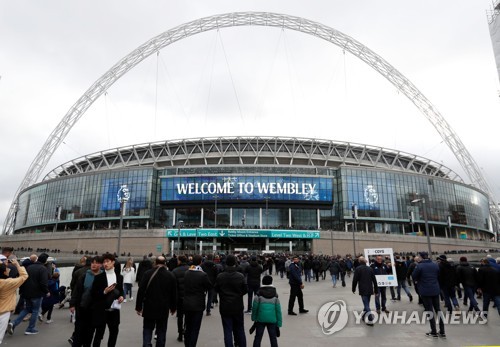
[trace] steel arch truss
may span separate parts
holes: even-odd
[[[321,168],[336,168],[340,166],[371,167],[425,175],[463,182],[455,172],[439,163],[407,153],[374,146],[327,140],[274,137],[218,137],[213,138],[185,139],[135,145],[98,152],[75,159],[60,166],[47,174],[44,180],[67,176],[114,169],[136,167],[152,166],[160,168],[207,165],[279,165]]]
[[[81,118],[94,101],[121,77],[146,58],[165,47],[177,41],[204,32],[228,27],[245,26],[266,26],[294,30],[323,39],[336,45],[356,56],[382,75],[410,100],[432,124],[452,151],[474,185],[488,194],[490,198],[490,205],[494,210],[493,216],[497,216],[497,209],[492,192],[480,171],[478,166],[456,133],[431,103],[407,78],[380,56],[359,42],[341,32],[320,23],[297,17],[281,14],[262,12],[237,12],[211,16],[195,20],[175,27],[147,41],[118,62],[93,84],[73,105],[50,135],[30,166],[21,184],[18,189],[5,221],[3,233],[8,233],[13,231],[16,209],[16,202],[20,192],[37,181],[55,151],[62,142],[76,122]]]

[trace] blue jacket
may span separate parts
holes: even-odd
[[[289,270],[289,284],[292,285],[301,285],[302,283],[301,272],[302,274],[302,269],[299,262],[296,264],[292,262],[292,264],[290,264]]]
[[[430,259],[426,259],[419,262],[412,274],[412,276],[414,281],[418,287],[419,293],[422,296],[436,296],[440,294],[439,277],[439,266],[435,263],[433,263]]]

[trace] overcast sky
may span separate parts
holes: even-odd
[[[499,121],[500,110],[499,85],[486,17],[491,0],[430,0],[408,1],[395,0],[235,1],[184,1],[42,1],[0,1],[0,158],[0,226],[4,220],[13,197],[31,162],[51,132],[76,100],[114,64],[147,40],[178,25],[206,16],[239,11],[267,11],[302,17],[334,28],[352,37],[379,54],[415,84],[440,112],[456,132],[477,162],[498,200],[500,196]],[[76,125],[54,155],[45,172],[79,156],[114,147],[147,142],[181,138],[247,135],[303,137],[355,142],[401,150],[443,163],[469,181],[456,159],[433,127],[405,96],[371,68],[340,48],[312,36],[277,28],[241,27],[203,33],[172,44],[141,63],[112,86],[107,95],[99,98]]]

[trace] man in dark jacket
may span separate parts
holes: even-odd
[[[166,343],[166,337],[168,317],[168,310],[172,315],[176,312],[177,288],[175,276],[166,267],[166,260],[164,256],[158,256],[155,261],[156,267],[145,272],[139,287],[135,309],[138,315],[143,316],[143,346],[150,346],[152,339],[154,330],[156,329],[157,340],[156,347],[164,347]]]
[[[36,330],[36,324],[43,297],[49,292],[48,285],[49,273],[46,264],[49,256],[45,253],[43,253],[38,256],[38,260],[33,264],[26,268],[29,277],[21,286],[24,299],[25,299],[25,306],[16,319],[7,326],[7,331],[11,336],[16,326],[20,324],[28,313],[32,313],[28,326],[25,331],[25,335],[31,335],[38,334],[38,330]]]
[[[86,260],[90,262],[90,268],[86,270],[83,274],[76,279],[72,290],[72,294],[70,302],[70,312],[75,315],[75,326],[73,334],[69,340],[73,347],[90,346],[95,332],[92,322],[91,297],[91,289],[95,276],[102,272],[101,268],[103,263],[103,259],[100,255],[93,258],[87,257]]]
[[[430,317],[429,323],[430,321],[431,332],[425,334],[428,336],[436,338],[441,337],[446,338],[444,327],[444,323],[441,314],[439,296],[440,292],[439,279],[439,274],[440,270],[439,266],[431,261],[428,257],[428,252],[422,252],[419,256],[423,259],[415,268],[412,274],[414,282],[418,289],[419,294],[422,298],[423,303],[425,310]],[[439,322],[439,335],[436,330],[436,322],[435,317],[438,316]]]
[[[298,256],[294,256],[293,261],[290,266],[289,275],[290,295],[288,305],[288,315],[297,315],[293,310],[295,299],[297,297],[299,308],[299,313],[305,313],[309,312],[304,307],[303,295],[302,290],[304,287],[301,276],[302,270],[300,265]]]
[[[333,289],[334,288],[336,288],[336,284],[341,270],[340,265],[336,258],[332,257],[332,258],[329,264],[329,271],[332,278]]]
[[[100,346],[100,342],[103,338],[106,326],[108,327],[109,333],[107,347],[115,347],[119,331],[120,319],[120,310],[112,307],[114,303],[122,303],[124,299],[123,284],[123,276],[116,273],[115,258],[113,254],[107,253],[103,255],[103,262],[104,272],[96,275],[92,284],[91,293],[92,301],[91,305],[92,311],[92,321],[96,330],[93,346]]]
[[[249,266],[246,267],[245,272],[247,280],[248,304],[246,313],[250,314],[252,311],[252,305],[253,295],[256,294],[260,287],[261,275],[264,271],[262,266],[258,263],[256,257],[252,256]]]
[[[220,299],[220,306],[219,308],[221,316],[224,334],[224,341],[225,347],[233,347],[233,333],[236,344],[240,347],[246,347],[246,340],[244,326],[244,308],[243,297],[247,292],[244,275],[236,271],[236,258],[232,255],[228,255],[226,259],[226,270],[217,276],[214,288],[219,295]]]
[[[386,293],[386,287],[380,287],[379,292],[375,297],[375,301],[377,313],[381,314],[381,310],[387,313],[389,312],[386,307],[387,300]],[[389,267],[385,264],[382,256],[377,255],[375,261],[371,266],[373,270],[375,275],[386,275],[390,273]]]
[[[211,310],[213,307],[214,290],[213,289],[218,272],[217,268],[214,263],[212,254],[208,254],[205,261],[202,263],[201,267],[208,276],[208,278],[212,286],[207,292],[206,315],[209,316],[211,315]]]
[[[184,279],[185,274],[189,267],[187,264],[187,257],[184,255],[180,255],[178,259],[179,264],[173,271],[177,284],[177,318],[178,336],[177,341],[182,342],[185,331],[184,310],[184,304],[183,304],[185,292]]]
[[[371,267],[367,266],[365,258],[361,256],[358,258],[357,262],[358,266],[355,268],[352,285],[352,292],[355,293],[359,282],[359,288],[358,292],[362,299],[364,309],[363,320],[366,316],[368,318],[365,321],[368,325],[373,326],[373,316],[370,309],[370,303],[371,295],[378,294],[378,288],[377,283],[374,272]]]
[[[483,295],[483,314],[484,318],[488,318],[488,311],[490,300],[494,302],[500,315],[500,273],[494,269],[488,259],[481,259],[481,265],[478,271],[478,282],[479,290]]]
[[[456,270],[447,260],[446,255],[441,255],[438,257],[439,273],[439,285],[444,298],[445,305],[450,313],[454,310],[453,309],[459,310],[459,306],[458,301],[456,297],[455,287],[457,284],[456,274]]]
[[[464,303],[467,298],[469,301],[469,311],[473,310],[477,312],[480,311],[478,304],[475,298],[475,293],[477,286],[477,272],[475,268],[468,263],[466,257],[460,257],[460,264],[456,267],[457,283],[461,283],[464,289]]]
[[[186,324],[185,341],[185,347],[192,347],[196,346],[201,325],[203,314],[205,307],[205,296],[207,291],[212,288],[212,284],[210,282],[206,273],[202,269],[200,265],[202,260],[200,255],[195,255],[192,260],[192,264],[189,269],[185,274],[184,279],[184,288],[185,292],[184,297],[184,308]]]
[[[395,262],[395,267],[398,284],[397,291],[397,296],[396,300],[401,300],[401,288],[404,288],[403,289],[408,296],[410,302],[412,302],[413,298],[409,289],[406,283],[406,279],[408,271],[408,268],[406,264],[400,255],[396,255]]]

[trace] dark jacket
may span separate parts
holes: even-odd
[[[359,283],[359,295],[364,296],[370,295],[378,293],[378,287],[375,275],[373,269],[366,265],[360,265],[355,268],[352,284],[352,290],[354,293]]]
[[[104,295],[104,290],[113,283],[107,283],[107,279],[106,272],[103,272],[95,276],[92,286],[91,293],[92,302],[91,304],[93,325],[98,326],[109,322],[112,324],[120,324],[120,316],[119,311],[108,312],[104,311],[112,306],[113,301],[124,295],[123,290],[123,276],[120,274],[116,274],[117,283],[114,290]]]
[[[204,271],[200,270],[190,270],[186,271],[184,277],[185,294],[184,295],[184,303],[183,301],[185,311],[204,311],[205,307],[205,293],[213,287],[209,280],[207,275]]]
[[[263,271],[263,267],[256,262],[258,261],[251,261],[249,265],[245,270],[247,277],[247,284],[253,286],[260,286],[261,279],[261,275]]]
[[[48,287],[49,273],[45,265],[39,262],[35,262],[35,263],[26,268],[29,278],[22,284],[21,288],[24,298],[30,299],[35,298],[40,298],[45,296],[49,291]]]
[[[247,292],[244,275],[236,271],[236,267],[232,266],[228,266],[225,271],[219,274],[216,279],[215,286],[215,290],[220,294],[220,305],[219,307],[221,315],[233,315],[241,313],[244,311],[243,297]]]
[[[447,261],[444,260],[439,262],[439,282],[440,288],[454,287],[457,283],[456,269]]]
[[[440,270],[438,265],[434,263],[429,259],[424,259],[416,266],[412,274],[413,279],[418,289],[418,293],[422,296],[436,296],[440,294],[439,277]]]
[[[154,320],[168,317],[168,311],[175,311],[177,307],[177,286],[175,277],[165,266],[161,266],[149,270],[145,272],[140,283],[136,301],[136,311],[142,311],[142,315],[144,318]],[[152,279],[152,277],[156,270],[158,270],[156,274]]]
[[[185,292],[184,277],[186,272],[189,268],[188,264],[182,263],[184,264],[181,264],[172,271],[172,272],[176,279],[177,287],[177,296],[178,300],[182,300],[184,297]]]
[[[216,267],[214,262],[210,260],[206,260],[201,266],[201,267],[206,274],[207,272],[208,278],[212,286],[215,284],[216,276],[217,278],[218,271],[217,267]]]
[[[457,284],[460,283],[465,287],[477,288],[477,273],[476,269],[467,262],[460,262],[456,269],[457,280]]]
[[[281,307],[276,288],[270,285],[263,285],[258,291],[256,296],[254,298],[252,306],[252,321],[256,322],[277,324],[278,328],[282,326],[282,318]]]
[[[93,280],[96,276],[90,271],[92,270],[88,270],[84,273],[75,281],[74,288],[71,293],[70,307],[81,308],[79,307],[89,308],[91,301],[91,291]],[[92,276],[93,278],[89,288],[85,288],[84,285],[87,276]]]
[[[406,280],[407,275],[408,271],[408,268],[405,262],[401,260],[396,260],[395,263],[396,274],[398,282],[400,283]]]
[[[75,268],[72,274],[72,278],[70,283],[70,287],[72,291],[73,291],[76,285],[79,280],[90,268],[90,266],[81,266],[77,268],[76,269],[76,265]]]
[[[341,270],[340,265],[336,260],[332,260],[329,265],[329,269],[330,275],[334,276],[332,275],[338,276]]]
[[[289,270],[289,284],[292,285],[302,285],[302,280],[301,276],[302,270],[300,264],[300,263],[295,264],[293,261],[290,265]]]
[[[373,269],[375,275],[386,275],[391,273],[391,271],[389,267],[383,262],[379,263],[376,262],[369,266]]]
[[[478,287],[483,291],[481,292],[487,293],[491,295],[496,296],[500,295],[500,273],[493,268],[490,264],[486,265],[481,265],[478,271]]]
[[[153,268],[153,264],[152,264],[151,260],[147,259],[143,259],[139,264],[136,276],[136,281],[139,285],[140,284],[143,276],[147,271]]]

